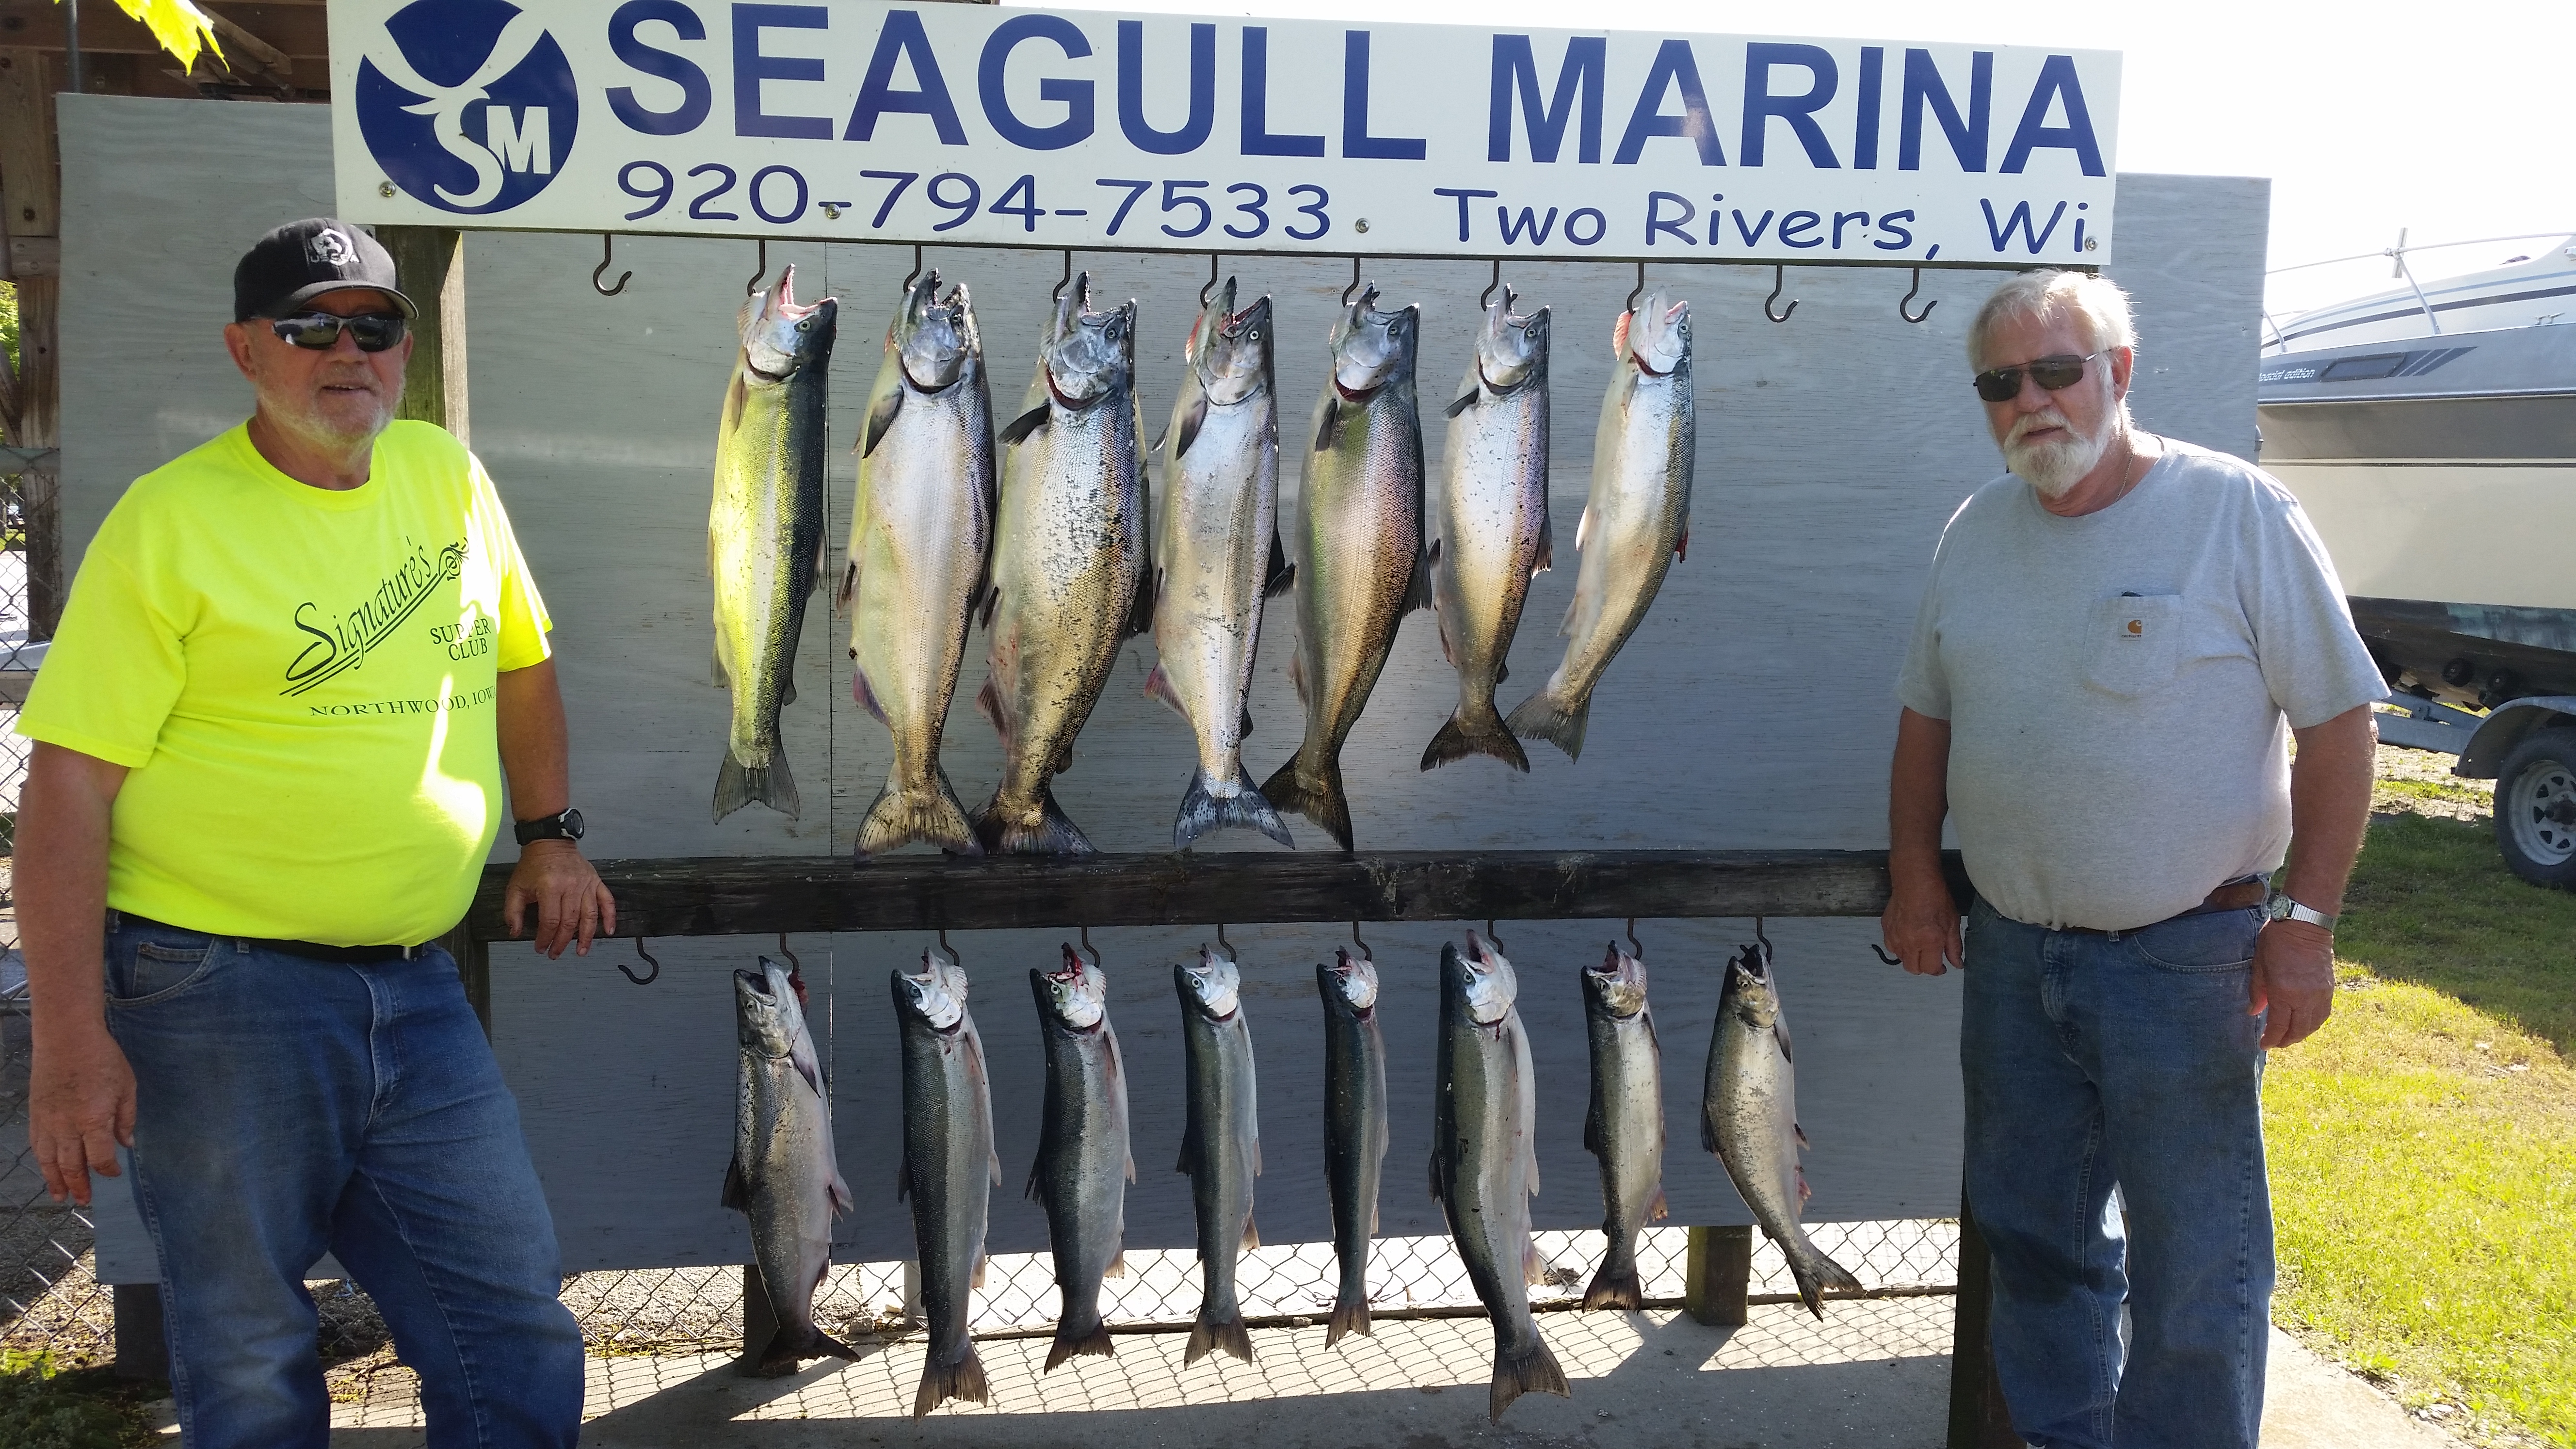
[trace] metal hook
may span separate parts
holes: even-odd
[[[913,260],[912,269],[901,282],[901,290],[908,293],[923,270],[923,245],[915,242],[913,249]]]
[[[1938,299],[1926,303],[1919,314],[1909,311],[1908,304],[1919,294],[1921,283],[1921,267],[1913,268],[1913,287],[1900,299],[1899,308],[1900,317],[1906,322],[1918,324],[1924,322],[1938,304]]]
[[[1764,917],[1757,915],[1754,919],[1756,940],[1761,946],[1766,956],[1770,954],[1772,947],[1764,931]]]
[[[1090,940],[1087,925],[1080,927],[1079,937],[1082,950],[1090,955],[1090,964],[1097,970],[1101,964],[1101,956]]]
[[[1485,937],[1490,946],[1497,950],[1505,950],[1506,946],[1495,929],[1493,920],[1489,918],[1485,921]]]
[[[1901,957],[1893,956],[1888,953],[1877,943],[1873,942],[1869,947],[1883,965],[1900,966],[1904,964]]]
[[[1775,287],[1763,303],[1764,314],[1773,323],[1785,323],[1794,313],[1799,299],[1792,299],[1786,309],[1775,313],[1772,309],[1773,304],[1778,300],[1785,286],[1785,271],[1783,265],[1775,264]]]
[[[1361,937],[1359,931],[1359,920],[1353,919],[1351,926],[1351,934],[1353,943],[1359,947],[1363,958],[1373,961],[1373,950]]]
[[[1645,263],[1641,260],[1636,263],[1636,285],[1627,296],[1624,310],[1632,316],[1635,311],[1637,302],[1645,287]]]
[[[648,985],[657,979],[661,969],[660,963],[645,948],[643,936],[639,935],[635,938],[637,955],[651,968],[650,974],[638,976],[623,963],[616,963],[617,969],[636,985]]]
[[[1215,930],[1217,944],[1224,950],[1230,958],[1236,954],[1231,942],[1226,938],[1224,922],[1217,922]]]
[[[1494,292],[1501,287],[1500,270],[1500,259],[1496,258],[1492,264],[1492,276],[1488,287],[1480,294],[1479,303],[1480,308],[1490,309]]]
[[[957,953],[948,941],[946,929],[943,927],[938,930],[937,939],[940,950],[947,956],[952,964],[962,964]]]
[[[1631,955],[1641,960],[1644,954],[1643,948],[1635,933],[1635,917],[1629,917],[1626,924],[1626,934],[1631,950]]]
[[[767,271],[765,237],[758,241],[759,268],[746,284],[745,291],[746,298],[758,295],[761,282]]]
[[[777,935],[780,954],[786,958],[793,974],[801,976],[801,962],[789,946],[787,940],[787,933],[781,932]]]
[[[1219,279],[1220,259],[1219,254],[1212,252],[1210,256],[1210,269],[1208,281],[1202,287],[1199,294],[1199,300],[1203,309],[1209,304],[1210,295],[1216,286]]]
[[[1346,307],[1352,304],[1354,296],[1361,284],[1362,257],[1355,255],[1352,258],[1352,280],[1341,294],[1341,303]]]
[[[594,271],[591,278],[594,287],[602,296],[615,296],[622,292],[632,275],[631,270],[622,273],[615,286],[602,285],[601,278],[613,259],[613,236],[603,232],[603,260]]]
[[[1051,293],[1051,302],[1061,302],[1066,287],[1070,284],[1073,275],[1072,260],[1072,253],[1070,249],[1063,249],[1063,272]]]

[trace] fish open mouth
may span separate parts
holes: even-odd
[[[791,262],[784,269],[772,304],[780,316],[791,321],[801,320],[818,310],[825,298],[809,304],[798,304],[792,299],[795,268]]]

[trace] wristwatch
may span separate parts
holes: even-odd
[[[585,827],[581,813],[576,808],[567,808],[562,812],[532,820],[514,822],[514,835],[518,844],[525,845],[538,840],[560,839],[578,842],[584,834]]]
[[[2338,919],[2338,915],[2317,911],[2298,902],[2287,895],[2276,891],[2269,898],[2266,908],[2267,919],[2273,921],[2288,919],[2310,924],[2332,932]]]

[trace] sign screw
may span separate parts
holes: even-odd
[[[840,216],[840,205],[832,202],[819,203],[828,220],[838,220]]]
[[[2098,238],[2087,238],[2084,249],[2088,252],[2098,250]]]
[[[396,188],[390,180],[380,181],[377,189],[380,197],[391,199],[396,193]]]
[[[1364,217],[1355,221],[1354,226],[1354,230],[1359,233],[1366,233],[1369,229],[1369,223]]]

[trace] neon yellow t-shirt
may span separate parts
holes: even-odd
[[[496,493],[481,465],[450,433],[423,422],[395,422],[376,442],[368,483],[347,492],[312,488],[275,470],[239,426],[134,482],[87,550],[51,647],[17,722],[19,733],[130,768],[113,808],[108,887],[110,907],[204,932],[350,945],[423,942],[451,928],[464,914],[504,809],[496,732],[496,674],[545,660],[549,622]]]

